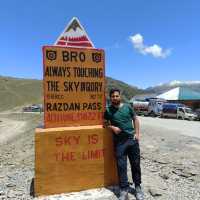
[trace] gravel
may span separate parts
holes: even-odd
[[[200,200],[200,126],[200,122],[185,121],[173,119],[164,119],[145,117],[140,117],[142,138],[140,142],[141,150],[141,155],[142,177],[143,182],[142,186],[145,194],[145,199],[152,200],[158,199],[161,200]],[[5,143],[0,146],[0,200],[14,199],[25,200],[33,199],[38,200],[105,200],[105,199],[116,200],[119,193],[119,188],[115,186],[107,188],[100,188],[65,194],[54,195],[36,198],[30,195],[31,191],[31,183],[34,176],[34,133],[35,127],[42,121],[42,115],[33,114],[0,114],[0,128],[1,136],[3,133],[1,127],[5,129],[4,122],[9,126],[10,131],[15,131],[8,120],[15,121],[20,125],[23,120],[23,124],[17,131],[17,135],[13,135],[12,140],[10,137]],[[135,200],[134,194],[129,193],[129,200]],[[130,166],[128,173],[131,178]],[[130,182],[132,182],[130,177]]]

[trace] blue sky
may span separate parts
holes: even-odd
[[[138,87],[143,88],[175,80],[183,81],[187,80],[200,80],[200,0],[126,0],[122,1],[118,0],[103,0],[99,1],[91,0],[78,1],[54,0],[7,0],[1,1],[0,12],[0,21],[1,33],[0,42],[1,46],[0,51],[0,75],[7,76],[42,79],[42,45],[52,45],[74,15],[78,18],[96,47],[104,49],[106,54],[106,75]]]

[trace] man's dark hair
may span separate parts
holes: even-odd
[[[110,98],[114,92],[118,92],[120,95],[120,90],[116,88],[114,88],[110,90],[109,94]]]

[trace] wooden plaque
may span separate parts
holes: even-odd
[[[104,51],[97,49],[87,49],[51,46],[43,46],[44,80],[43,82],[44,86],[44,122],[45,128],[73,126],[77,126],[98,125],[102,124],[102,117],[104,112],[105,102],[105,82],[104,59]]]
[[[112,133],[107,129],[102,128],[102,126],[82,126],[80,127],[69,127],[45,129],[36,129],[35,144],[35,190],[36,196],[62,193],[66,192],[79,191],[81,190],[118,184],[118,179],[115,159],[113,150]]]

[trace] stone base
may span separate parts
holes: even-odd
[[[45,195],[56,194],[83,190],[88,189],[113,185],[118,184],[118,180],[116,164],[113,147],[112,134],[108,129],[105,129],[100,126],[81,126],[77,127],[64,127],[62,128],[36,129],[35,140],[35,179],[34,183],[35,193],[36,196]]]

